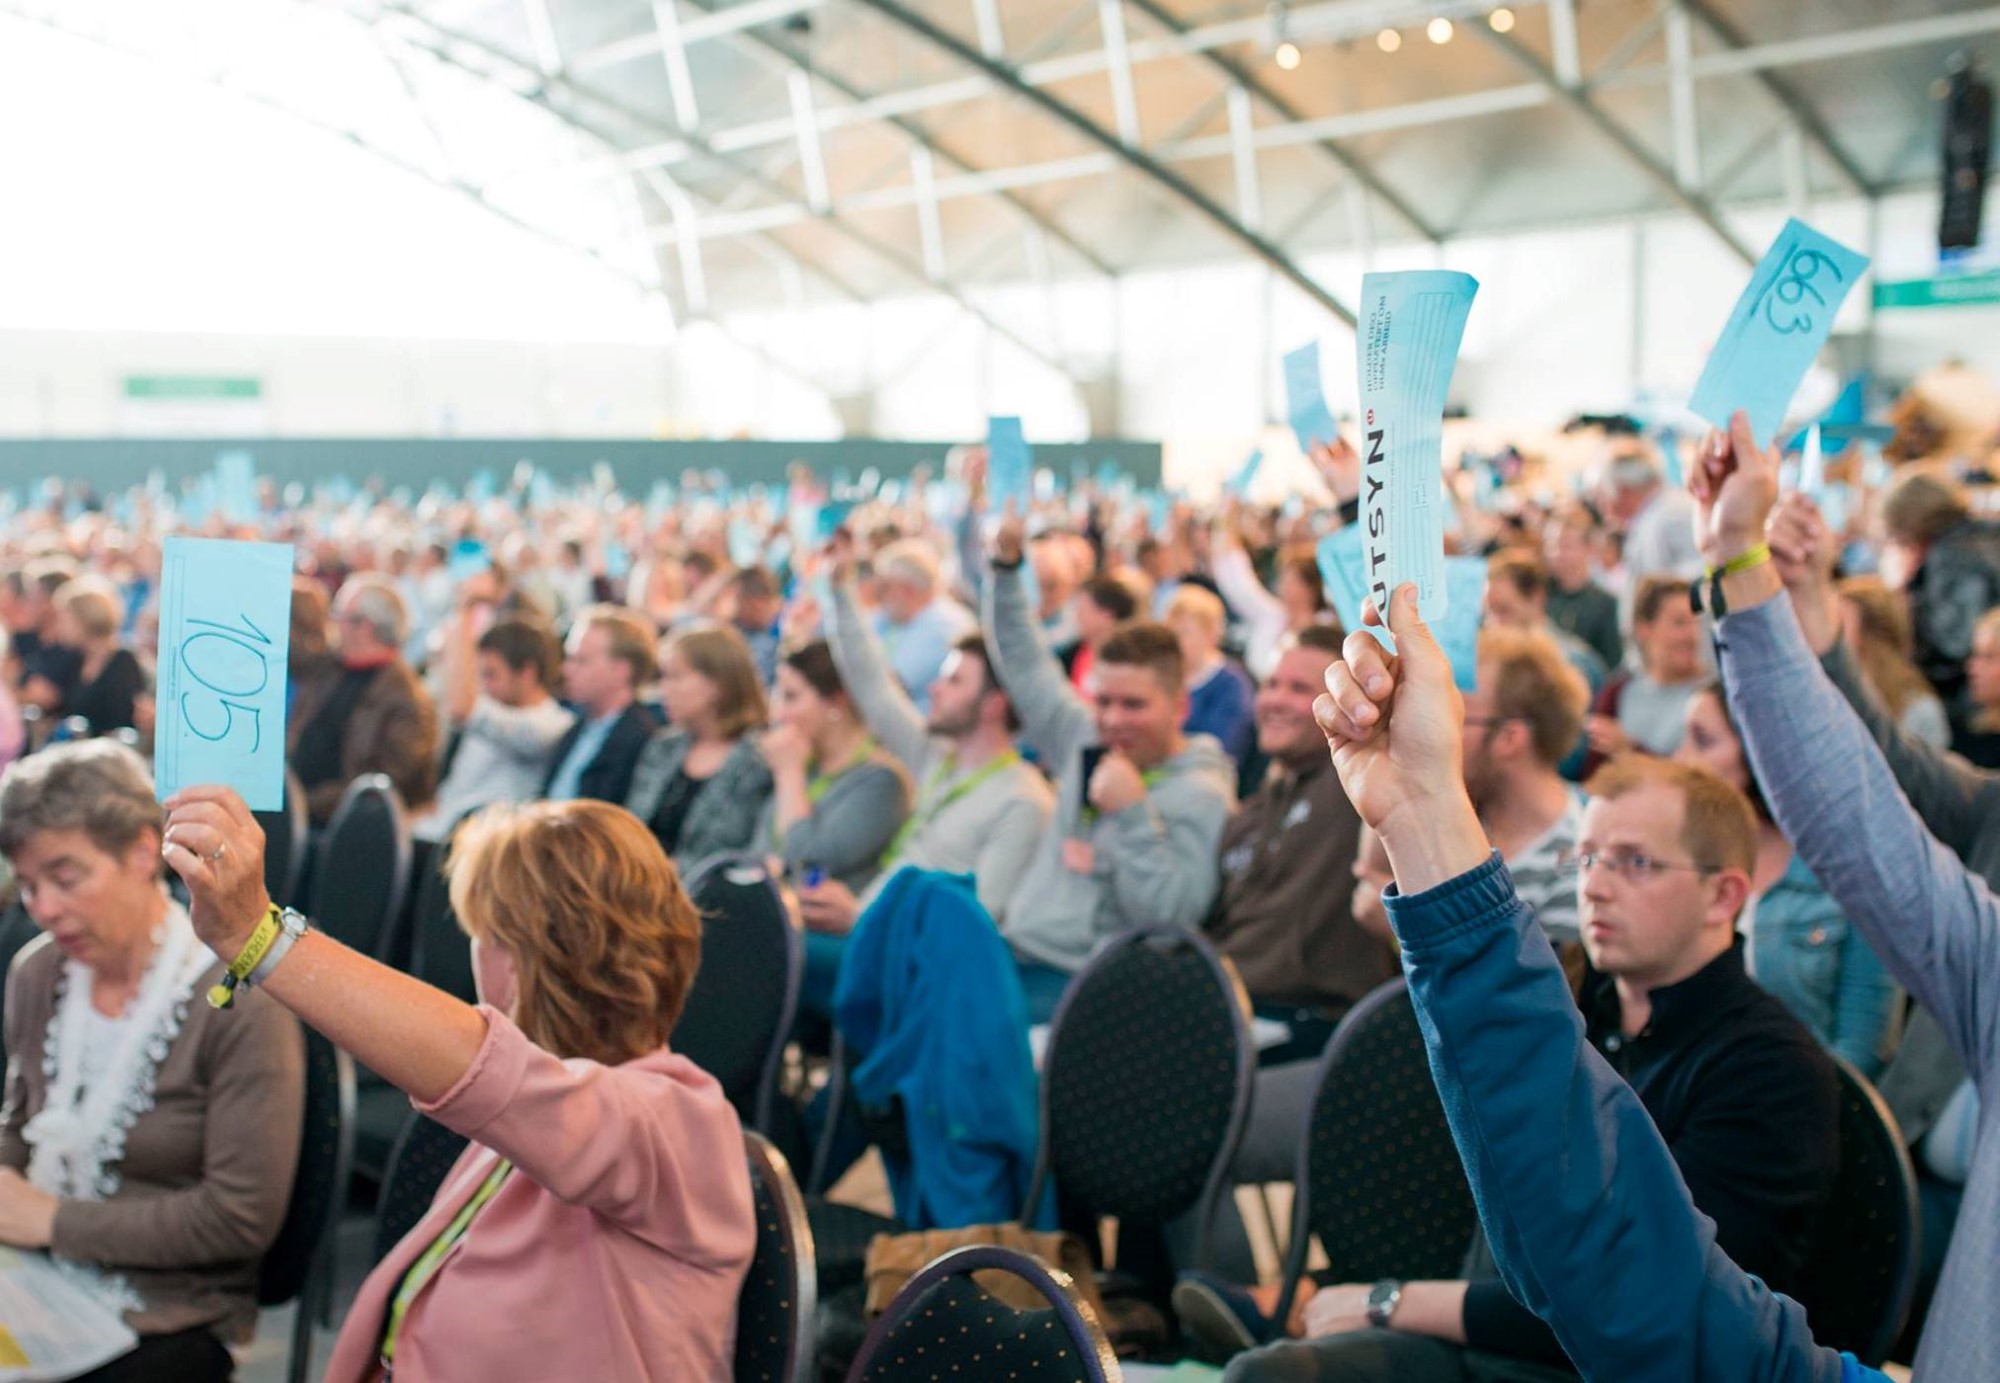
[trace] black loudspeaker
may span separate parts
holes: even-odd
[[[1979,241],[1990,153],[1993,97],[1992,87],[1975,70],[1963,54],[1953,57],[1945,85],[1942,162],[1942,204],[1939,227],[1940,251],[1974,247]]]

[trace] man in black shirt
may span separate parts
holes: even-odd
[[[1616,760],[1592,780],[1579,848],[1579,924],[1593,973],[1585,980],[1584,1008],[1588,1038],[1636,1090],[1669,1146],[1698,1208],[1715,1221],[1719,1248],[1778,1292],[1793,1290],[1813,1222],[1831,1191],[1838,1166],[1838,1086],[1832,1063],[1802,1024],[1747,976],[1734,927],[1751,888],[1756,834],[1749,804],[1735,790],[1698,768],[1635,755]],[[1494,1381],[1574,1377],[1552,1332],[1509,1295],[1476,1242],[1465,1281],[1399,1283],[1382,1324],[1372,1324],[1368,1300],[1379,1284],[1336,1284],[1309,1293],[1290,1325],[1306,1337],[1237,1357],[1228,1372],[1230,1383]],[[1204,1337],[1228,1339],[1232,1322],[1251,1339],[1259,1333],[1255,1317],[1219,1295],[1189,1314]]]
[[[1608,672],[1615,672],[1623,661],[1624,645],[1617,598],[1593,580],[1593,560],[1598,528],[1588,511],[1576,506],[1556,514],[1545,531],[1545,552],[1549,581],[1546,596],[1546,613],[1551,622],[1592,649]]]

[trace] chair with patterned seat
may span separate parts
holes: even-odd
[[[310,1371],[314,1323],[329,1304],[334,1287],[335,1229],[343,1206],[352,1154],[355,1077],[351,1057],[311,1028],[304,1030],[306,1069],[303,1133],[286,1213],[277,1237],[259,1262],[256,1300],[261,1307],[296,1302],[286,1374],[288,1383],[303,1383]]]
[[[1345,1016],[1323,1054],[1299,1149],[1293,1219],[1281,1295],[1274,1318],[1286,1320],[1305,1269],[1311,1240],[1317,1237],[1329,1261],[1328,1281],[1365,1282],[1381,1279],[1451,1279],[1459,1277],[1478,1223],[1470,1189],[1432,1079],[1427,1054],[1406,983],[1395,978],[1369,993]]]
[[[1835,1055],[1840,1087],[1840,1168],[1833,1191],[1815,1223],[1795,1295],[1805,1307],[1815,1340],[1830,1348],[1852,1353],[1865,1365],[1878,1368],[1899,1336],[1911,1306],[1920,1257],[1921,1218],[1915,1174],[1899,1127],[1879,1093],[1854,1066]]]
[[[1031,1219],[1052,1179],[1060,1192],[1066,1228],[1116,1218],[1121,1246],[1135,1230],[1155,1232],[1193,1212],[1196,1231],[1191,1267],[1208,1264],[1214,1213],[1248,1117],[1255,1066],[1248,997],[1232,965],[1199,935],[1172,928],[1139,928],[1108,940],[1070,984],[1054,1016],[1042,1067],[1040,1149],[1027,1205]]]
[[[812,1330],[815,1313],[814,1242],[806,1221],[804,1201],[784,1156],[765,1138],[748,1130],[744,1134],[757,1222],[756,1248],[739,1298],[733,1377],[736,1383],[807,1383],[812,1366]]]
[[[1077,1296],[1069,1277],[1027,1254],[996,1246],[973,1246],[943,1254],[912,1277],[875,1324],[847,1376],[847,1383],[927,1383],[936,1378],[992,1379],[1033,1378],[1040,1383],[1118,1383],[1123,1374],[1099,1321]],[[988,1290],[992,1275],[1003,1275],[1024,1285],[1048,1305],[1025,1309],[1007,1303]]]
[[[468,1144],[466,1137],[411,1109],[405,1123],[388,1156],[376,1205],[374,1261],[378,1262],[418,1224],[430,1207],[441,1184]]]
[[[804,941],[762,859],[750,854],[731,854],[705,860],[688,875],[685,889],[703,916],[700,965],[670,1042],[673,1049],[716,1077],[746,1126],[770,1134],[779,1072],[796,1013],[804,963]]]

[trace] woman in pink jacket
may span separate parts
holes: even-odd
[[[462,828],[447,861],[454,910],[471,936],[481,1004],[475,1008],[346,948],[271,905],[262,884],[263,835],[240,797],[225,788],[189,788],[169,800],[164,856],[192,890],[194,928],[240,980],[254,985],[410,1095],[415,1108],[472,1139],[420,1224],[369,1276],[343,1326],[325,1377],[331,1382],[504,1379],[729,1380],[737,1296],[754,1248],[753,1207],[738,1121],[713,1078],[665,1047],[698,963],[700,918],[649,830],[622,808],[586,800],[490,808]]]

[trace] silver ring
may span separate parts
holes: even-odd
[[[216,851],[202,857],[206,861],[212,863],[220,861],[226,855],[226,844],[218,844]]]

